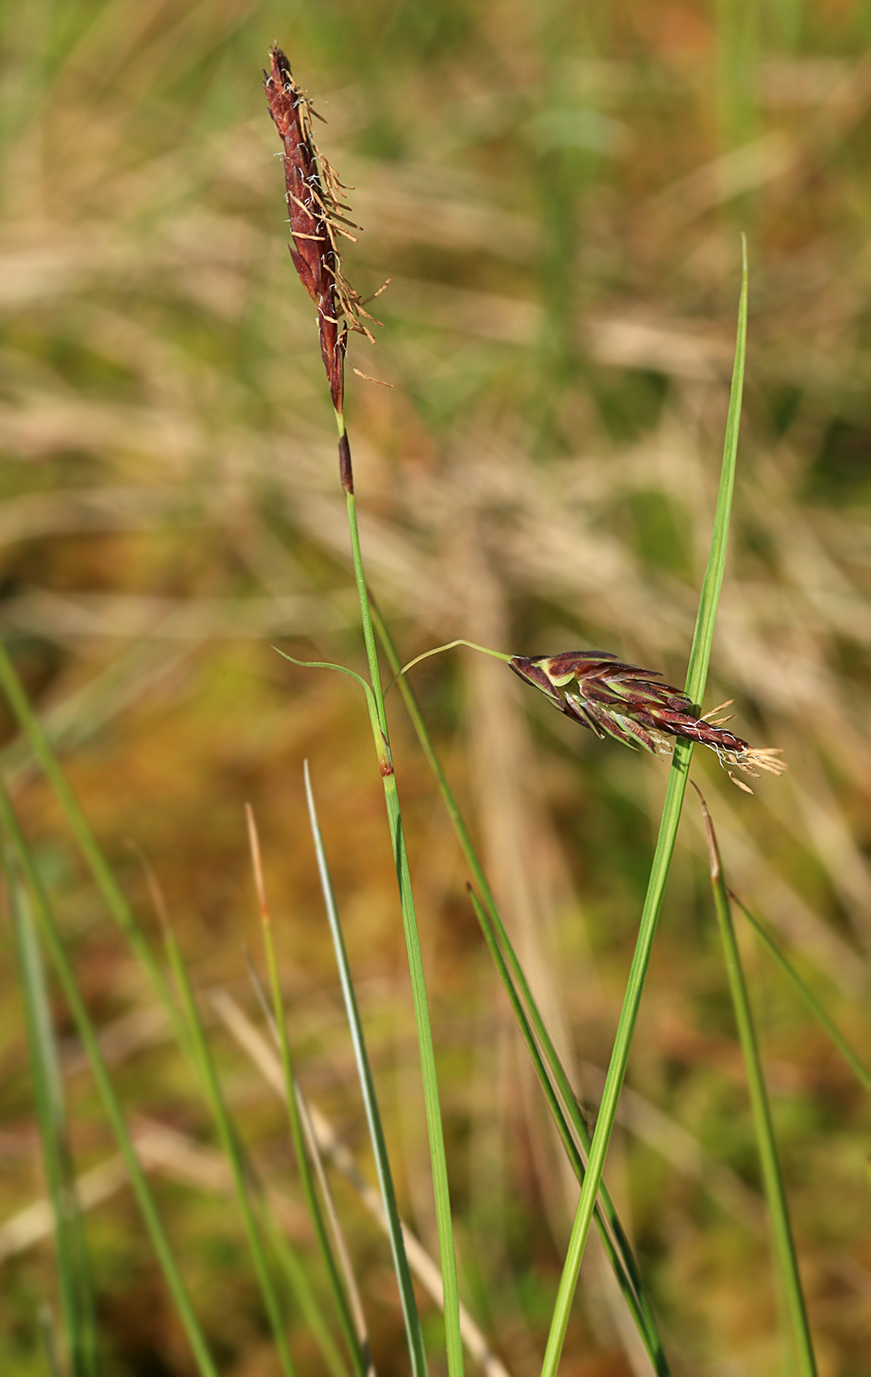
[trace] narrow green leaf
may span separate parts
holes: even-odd
[[[172,931],[167,924],[165,934],[168,955],[191,1033],[202,1078],[219,1134],[223,1153],[230,1167],[237,1200],[242,1217],[251,1256],[281,1366],[286,1377],[295,1377],[296,1371],[288,1346],[280,1304],[271,1272],[251,1191],[252,1174],[238,1135],[227,1110],[217,1071],[185,965]]]
[[[555,1377],[565,1337],[574,1294],[622,1088],[672,855],[692,756],[692,742],[676,743],[639,931],[590,1150],[586,1176],[581,1191],[554,1310],[542,1370],[542,1377]],[[699,705],[703,696],[724,569],[736,462],[746,346],[747,302],[747,263],[745,242],[737,338],[721,472],[710,555],[703,583],[686,682],[686,693]]]
[[[700,800],[708,844],[714,903],[723,945],[733,1004],[746,1071],[765,1190],[770,1212],[775,1255],[791,1321],[801,1377],[816,1377],[816,1365],[789,1216],[785,1189],[777,1151],[773,1124],[748,993],[733,925],[718,846],[713,824],[701,791],[695,786]]]
[[[716,619],[725,571],[728,537],[735,480],[746,351],[748,287],[747,241],[742,235],[742,279],[736,347],[725,435],[723,456],[708,564],[702,586],[693,640],[689,660],[685,690],[696,705],[701,706],[711,654]],[[691,756],[687,752],[687,766]]]
[[[412,1369],[416,1377],[425,1377],[427,1367],[423,1339],[405,1247],[394,1187],[373,1079],[328,864],[316,812],[307,761],[305,767],[305,784],[311,829],[314,842],[322,890],[331,931],[362,1092],[383,1203],[387,1219],[390,1243],[400,1295]]]
[[[765,928],[735,893],[730,888],[727,895],[741,910],[763,944],[792,983],[808,1007],[830,1038],[865,1089],[871,1093],[871,1071],[858,1056],[839,1030],[822,1004]]]
[[[589,1140],[575,1096],[570,1096],[565,1109],[571,1119],[571,1127],[551,1081],[517,988],[502,952],[493,926],[484,906],[473,889],[469,887],[470,898],[493,960],[504,986],[568,1158],[579,1184],[584,1180],[585,1166],[572,1133],[572,1127],[587,1150]],[[622,1251],[629,1246],[603,1182],[595,1209],[595,1220],[600,1237],[620,1288],[658,1377],[668,1377],[669,1369],[650,1308],[641,1286],[639,1275],[630,1251],[631,1267],[627,1268]]]
[[[5,789],[0,786],[0,825],[9,838],[28,885],[40,931],[53,963],[128,1172],[151,1242],[166,1279],[174,1304],[186,1333],[201,1377],[217,1377],[217,1370],[196,1317],[144,1173],[137,1158],[120,1103],[101,1052],[97,1035],[81,995],[58,928],[22,831]]]
[[[258,837],[252,809],[248,805],[246,814],[269,973],[272,1002],[272,1016],[271,1023],[280,1052],[285,1086],[285,1095],[291,1134],[309,1214],[312,1220],[345,1340],[355,1371],[362,1377],[368,1365],[364,1354],[361,1337],[357,1333],[328,1234],[312,1174],[297,1090],[297,1085],[290,1045],[271,921],[266,900]]]
[[[46,1180],[53,1217],[66,1352],[73,1377],[92,1377],[97,1368],[95,1314],[91,1267],[69,1145],[65,1105],[42,960],[26,889],[16,860],[7,847],[6,871],[9,882],[16,953],[25,1005],[25,1017]]]

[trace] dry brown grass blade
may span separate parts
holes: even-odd
[[[147,1171],[160,1171],[182,1184],[216,1195],[226,1195],[232,1188],[232,1176],[225,1159],[219,1151],[207,1148],[187,1135],[153,1122],[140,1122],[134,1134],[133,1141],[142,1166]],[[49,1200],[43,1199],[33,1203],[0,1224],[0,1262],[25,1251],[51,1236],[55,1225]],[[123,1159],[117,1155],[78,1176],[76,1189],[82,1210],[93,1210],[127,1187],[130,1180]],[[282,1226],[298,1239],[305,1239],[308,1233],[307,1216],[297,1205],[269,1183],[266,1191],[269,1202]]]

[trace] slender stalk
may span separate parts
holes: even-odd
[[[572,1133],[572,1128],[578,1133],[577,1122],[582,1119],[574,1096],[569,1103],[575,1107],[571,1127],[550,1078],[520,996],[498,942],[496,932],[484,905],[469,885],[470,898],[493,960],[504,986],[566,1153],[579,1184],[584,1181],[585,1165]],[[595,1209],[595,1220],[600,1237],[621,1291],[647,1351],[657,1377],[667,1377],[670,1372],[647,1299],[642,1289],[634,1258],[630,1267],[626,1266],[621,1251],[627,1241],[603,1185]],[[618,1239],[611,1233],[609,1223],[619,1232]],[[589,1139],[584,1128],[582,1135],[588,1146]]]
[[[269,974],[273,1019],[284,1075],[289,1124],[307,1208],[313,1223],[318,1243],[326,1268],[341,1327],[355,1372],[363,1377],[368,1366],[353,1321],[345,1292],[330,1242],[312,1174],[296,1088],[296,1079],[283,1002],[271,918],[266,900],[257,834],[252,811],[249,805],[246,812]]]
[[[735,1014],[749,1088],[763,1178],[771,1219],[774,1248],[792,1326],[801,1377],[816,1377],[816,1366],[782,1175],[777,1150],[773,1124],[747,987],[739,954],[715,831],[704,797],[694,784],[701,804],[708,846],[714,903],[721,935]]]
[[[612,1132],[644,986],[675,841],[692,753],[692,742],[678,740],[675,745],[663,812],[637,939],[587,1165],[555,1305],[542,1370],[542,1377],[555,1377],[567,1329],[571,1306]],[[703,583],[685,690],[694,703],[699,704],[703,695],[724,568],[736,460],[746,344],[747,300],[747,264],[745,243],[737,338],[723,457],[711,549]]]
[[[365,1038],[356,998],[332,881],[317,817],[307,762],[305,768],[306,794],[322,889],[335,950],[364,1103],[400,1295],[413,1377],[426,1377],[427,1365],[420,1322],[408,1263],[393,1181]]]
[[[390,833],[397,874],[420,1057],[430,1153],[444,1295],[445,1334],[449,1377],[462,1377],[463,1359],[459,1313],[459,1295],[443,1128],[425,978],[395,774],[393,764],[373,626],[361,550],[348,442],[342,415],[337,411],[341,473],[346,499],[353,564],[377,724],[375,746],[382,778]]]
[[[52,1210],[65,1348],[72,1377],[92,1377],[97,1370],[96,1339],[91,1266],[69,1145],[66,1114],[56,1044],[51,1019],[45,973],[26,888],[14,853],[9,846],[4,861],[9,884],[15,950],[23,996],[34,1092],[47,1188]]]
[[[296,1371],[287,1342],[284,1323],[276,1289],[269,1266],[251,1192],[250,1174],[247,1170],[242,1147],[228,1113],[217,1072],[184,962],[173,934],[167,924],[165,935],[168,955],[191,1032],[201,1075],[220,1137],[223,1154],[231,1169],[235,1193],[242,1216],[249,1249],[284,1377],[295,1377]]]

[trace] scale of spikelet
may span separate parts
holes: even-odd
[[[312,132],[312,115],[321,119],[293,78],[286,55],[276,46],[269,51],[270,71],[264,73],[264,87],[269,109],[284,146],[286,192],[291,238],[290,252],[296,271],[317,308],[320,344],[334,408],[339,415],[343,413],[344,365],[348,329],[373,338],[363,319],[378,323],[363,307],[364,303],[343,276],[337,238],[340,234],[354,241],[349,229],[360,228],[344,217],[349,208],[341,199],[344,188],[330,164],[319,151]]]

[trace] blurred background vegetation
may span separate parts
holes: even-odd
[[[318,132],[366,232],[346,251],[346,273],[365,296],[389,276],[376,348],[352,339],[351,362],[396,390],[349,376],[348,416],[368,573],[404,658],[459,635],[521,655],[597,646],[683,680],[714,504],[736,318],[742,229],[748,234],[751,306],[747,386],[731,549],[706,708],[733,696],[739,734],[785,750],[791,773],[741,795],[705,751],[692,766],[714,813],[730,883],[770,925],[854,1042],[867,1044],[871,918],[869,673],[871,562],[871,12],[861,0],[621,0],[579,6],[564,0],[203,1],[9,0],[2,9],[0,301],[0,613],[4,635],[123,885],[158,940],[138,847],[154,869],[203,998],[221,988],[255,1012],[241,944],[261,952],[242,805],[254,805],[303,1084],[366,1165],[365,1129],[304,812],[302,759],[310,762],[407,1216],[435,1252],[425,1132],[395,881],[362,699],[349,679],[289,667],[270,646],[363,667],[333,431],[311,307],[288,260],[279,149],[260,88],[268,43],[279,40],[329,127]],[[688,803],[607,1177],[642,1256],[676,1372],[767,1377],[779,1369],[778,1315],[746,1091],[712,911],[695,800]],[[414,670],[415,682],[528,970],[588,1104],[595,1105],[632,949],[665,782],[665,766],[580,732],[493,663],[459,651]],[[466,900],[464,866],[397,697],[392,693],[396,754],[434,1009],[465,1296],[516,1377],[537,1371],[575,1197]],[[95,896],[49,793],[3,708],[3,766],[74,949],[77,971],[137,1132],[162,1129],[148,1164],[222,1370],[246,1377],[277,1371],[204,1109],[130,956]],[[820,1367],[826,1377],[867,1375],[871,1333],[867,1101],[763,952],[746,946]],[[18,1217],[43,1191],[19,996],[5,923],[0,968],[0,1371],[44,1372],[35,1313],[53,1294],[51,1242]],[[120,1177],[89,1213],[107,1371],[160,1377],[191,1372],[188,1350]],[[562,1369],[568,1377],[617,1377],[639,1370],[599,1255],[590,1248]],[[266,1175],[296,1191],[282,1107],[216,1019],[214,1032],[231,1102]],[[339,1186],[383,1377],[406,1369],[388,1248]],[[78,1170],[98,1169],[115,1151],[74,1038],[62,1043]],[[303,1373],[322,1371],[303,1332],[293,1338]]]

